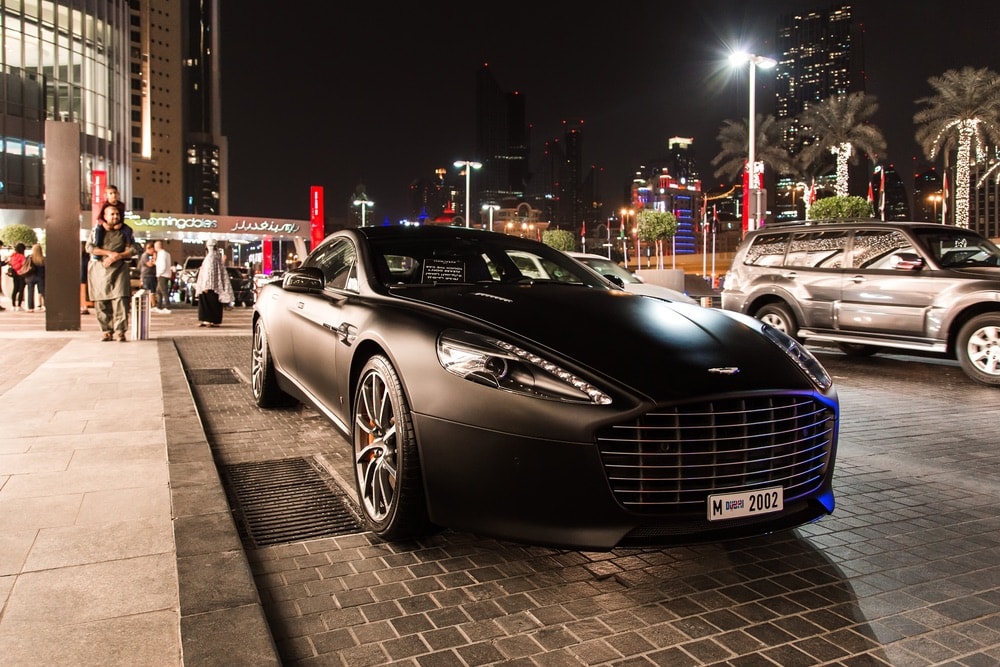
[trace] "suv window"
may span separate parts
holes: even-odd
[[[810,230],[796,233],[792,237],[784,265],[788,267],[821,268],[838,268],[842,267],[847,245],[848,230]]]
[[[753,239],[744,256],[743,263],[752,266],[781,266],[783,261],[790,233],[777,233],[775,234],[762,234]]]
[[[866,269],[894,269],[899,260],[898,254],[902,252],[914,253],[911,242],[897,230],[871,229],[863,229],[855,232],[852,253],[852,265],[857,268]]]

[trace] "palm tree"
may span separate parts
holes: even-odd
[[[918,126],[916,138],[928,159],[934,160],[939,153],[945,153],[946,162],[951,149],[956,150],[955,201],[955,225],[967,228],[969,224],[970,168],[974,149],[976,161],[984,159],[987,146],[1000,145],[1000,78],[988,68],[965,67],[959,70],[948,70],[938,77],[930,77],[927,82],[936,91],[935,95],[919,99],[915,102],[926,106],[914,115],[914,123]]]
[[[833,95],[822,101],[806,108],[799,114],[798,120],[804,135],[815,137],[815,141],[805,147],[799,156],[804,165],[819,162],[824,151],[828,151],[836,157],[836,195],[842,197],[848,196],[849,175],[848,164],[858,164],[858,152],[870,155],[882,153],[886,150],[886,142],[882,133],[878,128],[868,123],[878,108],[876,97],[860,92],[843,95]]]
[[[734,179],[744,170],[749,151],[749,132],[746,118],[739,121],[727,119],[720,128],[717,138],[722,150],[711,161],[711,165],[718,167],[713,174],[717,177],[723,177]],[[792,158],[782,144],[783,126],[774,116],[757,114],[756,121],[755,159],[762,162],[776,173],[785,173],[793,170]]]

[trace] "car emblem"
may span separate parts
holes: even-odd
[[[731,366],[729,367],[713,367],[708,369],[708,372],[716,374],[725,375],[734,375],[740,372],[740,368]]]

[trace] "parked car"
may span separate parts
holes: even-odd
[[[987,385],[1000,386],[1000,248],[972,230],[933,223],[862,220],[831,220],[772,224],[748,234],[739,247],[727,275],[722,296],[723,308],[751,315],[801,340],[833,342],[850,355],[871,355],[885,349],[920,351],[957,358],[968,377]]]
[[[566,254],[589,267],[627,291],[676,302],[696,304],[700,303],[683,292],[663,286],[646,283],[636,275],[609,258],[594,254],[571,251],[567,251]]]
[[[234,299],[233,305],[249,307],[253,305],[256,296],[256,292],[253,281],[243,269],[231,266],[226,268],[229,275],[233,291]],[[197,296],[195,288],[195,282],[204,257],[187,257],[184,262],[178,280],[178,287],[181,301],[197,306]]]
[[[185,257],[182,267],[177,277],[177,285],[179,293],[179,301],[194,305],[196,304],[195,285],[198,271],[204,259],[203,255],[194,257]]]
[[[558,250],[532,240],[474,229],[450,227],[369,226],[335,231],[280,280],[263,284],[253,312],[251,383],[254,400],[262,408],[306,402],[327,417],[352,444],[356,486],[366,527],[385,540],[415,539],[446,527],[532,543],[603,550],[619,545],[702,541],[763,534],[816,520],[834,510],[833,478],[840,406],[830,375],[804,347],[769,325],[735,313],[643,297],[623,291]],[[517,267],[526,254],[551,269],[546,279],[527,276]]]

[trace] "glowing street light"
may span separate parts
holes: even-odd
[[[464,212],[466,217],[465,226],[470,228],[470,181],[472,169],[481,169],[482,163],[476,161],[462,160],[453,162],[456,168],[464,168],[465,178],[465,208]]]
[[[482,210],[487,211],[489,216],[489,230],[493,231],[494,212],[500,209],[500,206],[495,204],[486,204],[482,206]]]
[[[374,205],[373,201],[369,200],[365,197],[353,201],[353,204],[360,207],[361,215],[361,225],[362,227],[366,226],[366,212],[368,208],[372,208]]]
[[[766,69],[774,67],[778,62],[772,58],[751,54],[744,52],[737,52],[730,55],[730,63],[737,67],[749,63],[749,102],[748,135],[747,187],[744,193],[744,204],[748,217],[747,231],[757,230],[760,204],[758,197],[759,190],[756,165],[755,144],[756,137],[755,118],[755,73],[757,68]]]
[[[937,209],[938,205],[943,199],[942,194],[932,194],[927,197],[927,200],[933,202],[933,211],[934,211],[932,220],[935,222],[944,222],[938,220]]]

